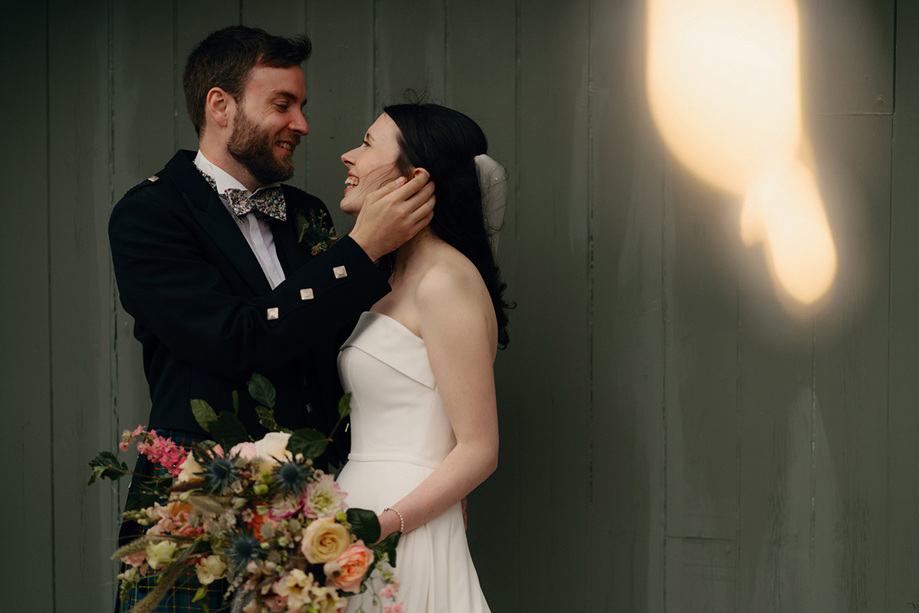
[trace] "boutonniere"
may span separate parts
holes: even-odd
[[[299,244],[309,246],[311,255],[315,256],[325,251],[337,242],[339,238],[329,217],[325,211],[318,212],[314,209],[309,209],[308,216],[298,211],[296,215],[296,220]]]

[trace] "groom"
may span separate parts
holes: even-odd
[[[386,279],[373,262],[404,243],[432,218],[433,186],[423,174],[404,184],[391,184],[377,192],[375,201],[365,205],[351,233],[329,246],[331,221],[321,200],[280,182],[293,176],[292,153],[309,130],[301,109],[307,100],[302,65],[312,49],[308,38],[285,39],[242,26],[216,31],[199,44],[188,58],[183,80],[188,111],[199,138],[199,152],[178,151],[160,172],[130,190],[113,209],[109,226],[113,263],[123,307],[135,318],[135,337],[142,343],[144,366],[152,401],[149,425],[187,444],[205,437],[190,410],[190,399],[203,398],[218,412],[233,410],[233,392],[238,390],[238,415],[253,436],[263,433],[245,386],[252,373],[263,374],[276,387],[276,422],[291,429],[313,427],[328,434],[337,416],[335,409],[340,391],[335,362],[341,331],[390,290]],[[323,460],[342,461],[348,450],[339,444]],[[212,611],[221,604],[218,597],[208,603]],[[202,610],[198,602],[180,610]],[[189,602],[198,585],[187,588]],[[138,472],[147,474],[151,467],[139,465]]]

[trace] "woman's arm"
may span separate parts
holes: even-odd
[[[420,331],[426,345],[428,356],[457,444],[439,467],[410,493],[394,505],[404,519],[404,531],[409,532],[436,517],[464,497],[487,478],[496,469],[498,454],[498,428],[493,366],[497,341],[496,323],[492,304],[484,285],[478,275],[437,264],[427,271],[418,284],[414,298]],[[382,534],[386,535],[400,529],[400,517],[390,510],[380,515]]]

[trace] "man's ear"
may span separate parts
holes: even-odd
[[[218,126],[222,128],[228,128],[230,121],[230,116],[235,110],[235,100],[227,93],[222,89],[218,87],[212,87],[207,94],[205,104],[205,116]]]

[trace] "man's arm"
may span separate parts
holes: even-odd
[[[163,195],[161,186],[144,188],[124,198],[113,210],[109,230],[114,268],[123,304],[144,330],[192,366],[226,377],[244,378],[255,372],[266,372],[301,355],[319,342],[329,342],[339,328],[351,321],[389,291],[387,281],[357,244],[347,237],[326,252],[290,274],[286,281],[265,295],[253,295],[242,276],[224,256],[221,246],[202,230],[185,203]]]
[[[393,251],[406,242],[431,221],[435,204],[434,193],[434,184],[430,180],[430,175],[422,169],[416,169],[413,178],[408,182],[403,176],[368,195],[367,200],[363,206],[353,229],[349,235],[365,252],[374,262],[384,255]]]

